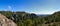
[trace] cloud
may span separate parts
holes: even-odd
[[[10,6],[7,7],[10,9],[12,9],[12,7]]]
[[[8,5],[8,11],[11,11],[12,9],[12,7]]]

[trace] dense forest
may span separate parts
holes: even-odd
[[[42,16],[34,14],[35,13],[30,13],[17,11],[17,12],[5,11],[0,11],[0,13],[4,15],[9,19],[13,20],[18,26],[60,26],[60,11],[54,13],[50,15],[43,16],[42,14]]]

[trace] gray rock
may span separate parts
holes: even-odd
[[[5,17],[4,15],[0,14],[0,26],[17,26],[13,21]]]

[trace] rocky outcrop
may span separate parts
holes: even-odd
[[[4,15],[0,14],[0,26],[17,26],[13,21],[5,17]]]

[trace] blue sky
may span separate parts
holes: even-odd
[[[60,0],[0,0],[0,11],[24,11],[29,13],[42,14],[51,14],[57,11],[60,11]]]

